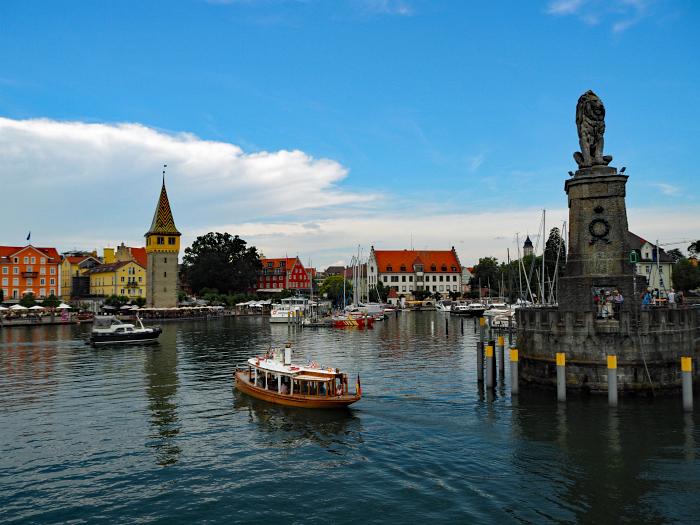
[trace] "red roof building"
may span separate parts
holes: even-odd
[[[414,291],[423,290],[433,293],[437,292],[445,296],[451,293],[462,293],[462,267],[454,247],[450,250],[376,250],[372,247],[368,263],[369,269],[368,276],[370,288],[381,282],[385,287],[407,297],[412,296]]]
[[[279,292],[285,289],[296,290],[309,290],[316,270],[312,268],[308,269],[305,268],[298,257],[294,258],[267,258],[261,259],[262,268],[259,274],[257,286],[259,292]]]
[[[39,298],[47,297],[52,294],[56,296],[60,295],[60,276],[61,258],[56,248],[40,248],[29,245],[23,247],[0,246],[0,287],[3,291],[5,301],[16,301],[25,295],[30,293]]]

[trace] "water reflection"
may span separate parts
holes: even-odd
[[[314,410],[282,407],[258,400],[234,390],[234,408],[247,414],[248,422],[267,434],[270,439],[270,445],[287,449],[295,449],[310,441],[333,454],[344,455],[349,448],[363,443],[361,419],[353,413],[352,409],[338,410]]]
[[[180,423],[178,417],[175,397],[177,393],[178,383],[177,362],[178,364],[177,348],[175,342],[177,331],[165,329],[161,336],[159,345],[151,347],[147,351],[145,363],[145,371],[148,387],[149,409],[151,413],[151,421],[153,432],[148,436],[152,440],[146,445],[154,449],[157,464],[164,466],[175,464],[179,459],[182,450],[177,443],[177,438],[180,431]]]

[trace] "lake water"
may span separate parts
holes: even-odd
[[[271,325],[263,318],[167,323],[158,346],[92,349],[84,344],[89,325],[0,330],[0,523],[348,523],[357,522],[414,523],[429,520],[435,523],[700,523],[700,455],[697,416],[683,414],[679,397],[651,401],[622,399],[618,409],[609,409],[604,398],[571,398],[565,406],[556,404],[554,392],[522,391],[514,400],[503,385],[487,396],[476,384],[475,337],[470,320],[461,335],[458,319],[451,318],[447,335],[443,313],[403,313],[366,331],[317,329],[289,332],[286,325]],[[281,408],[245,397],[232,388],[232,372],[245,358],[288,340],[295,342],[295,360],[312,360],[339,367],[362,380],[364,398],[349,411],[323,412]]]

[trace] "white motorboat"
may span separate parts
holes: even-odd
[[[302,297],[291,297],[280,300],[280,304],[273,304],[271,309],[270,320],[271,323],[284,323],[295,322],[305,316],[309,308],[309,299]]]
[[[441,300],[436,303],[436,310],[438,311],[447,312],[451,312],[453,305],[453,301],[449,300]]]
[[[114,316],[98,316],[94,318],[93,325],[89,342],[94,345],[113,344],[145,343],[157,341],[162,331],[160,327],[152,327],[146,328],[137,316],[138,326],[122,322]]]

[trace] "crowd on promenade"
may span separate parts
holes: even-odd
[[[600,289],[594,292],[593,299],[596,309],[598,319],[615,319],[619,318],[619,313],[624,301],[624,297],[619,289],[612,290]],[[683,292],[672,289],[663,296],[658,288],[654,289],[647,289],[640,296],[642,309],[646,309],[656,307],[667,307],[673,309],[677,308],[685,303],[685,298]]]

